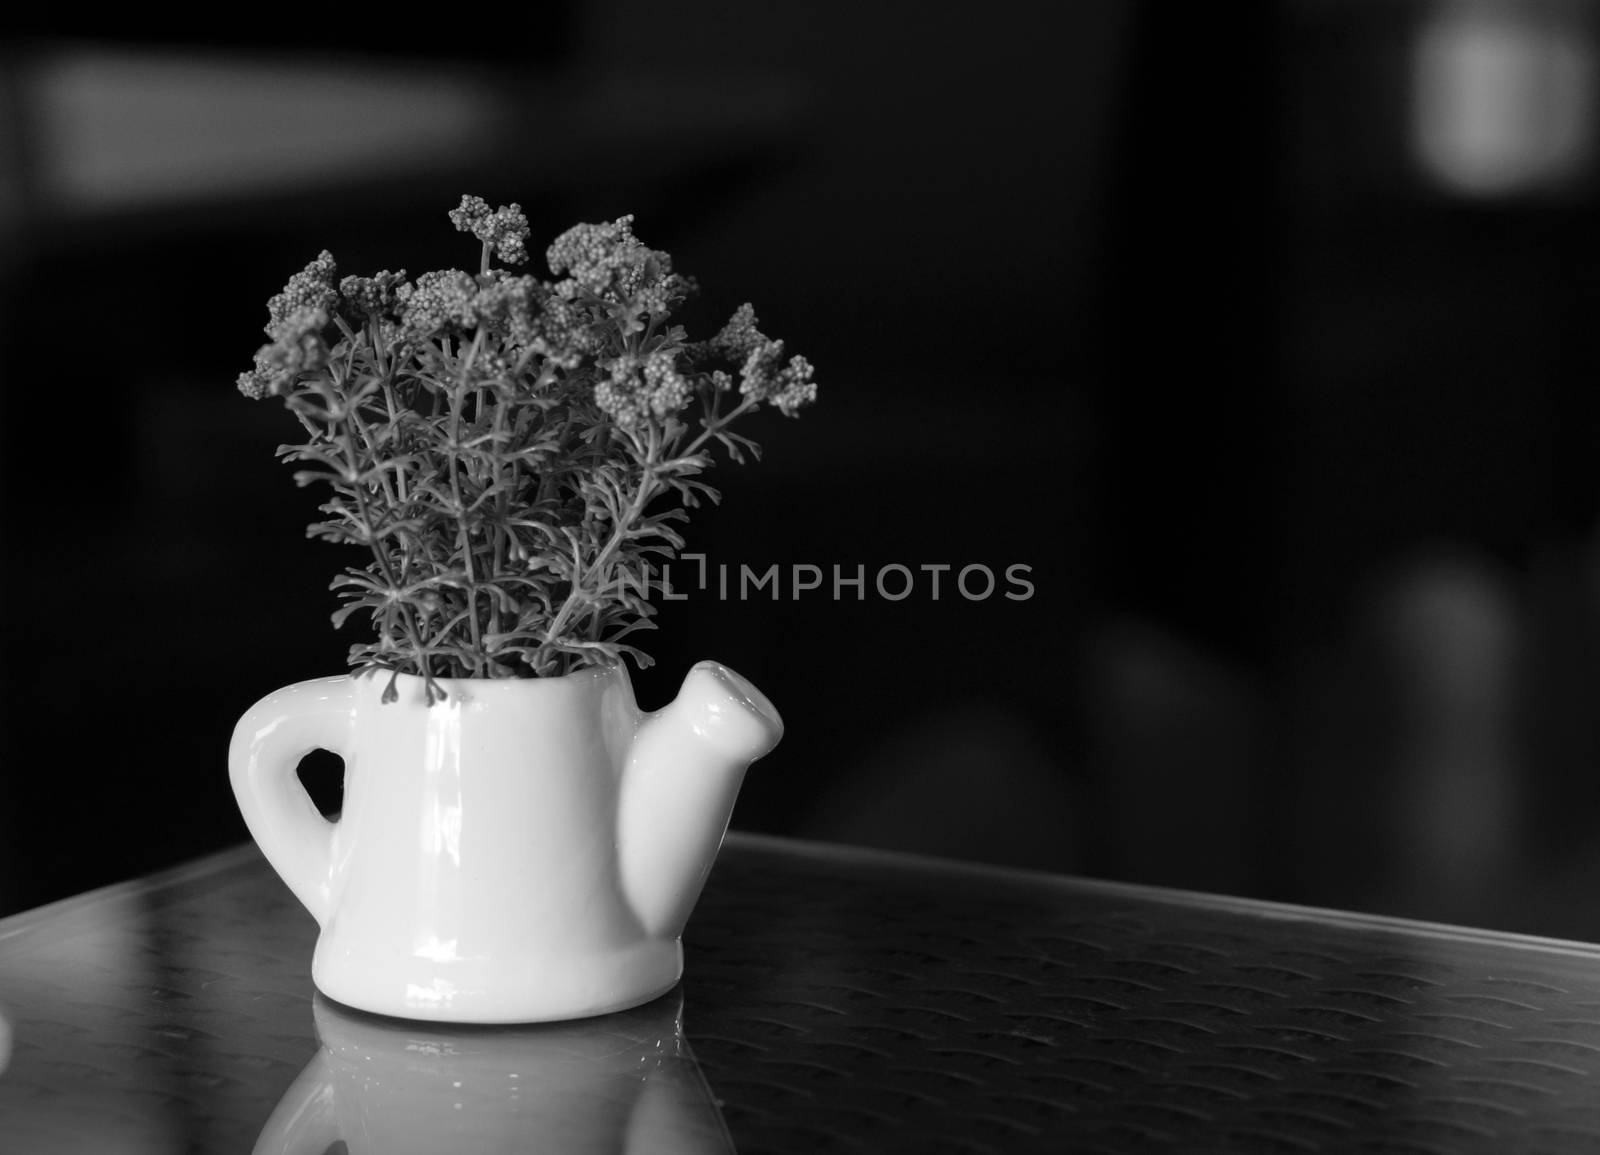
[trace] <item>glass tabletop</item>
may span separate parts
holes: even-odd
[[[636,1010],[576,1023],[514,1028],[439,1028],[361,1015],[314,995],[308,972],[316,926],[249,846],[0,921],[0,1135],[5,1149],[23,1152],[486,1152],[540,1150],[610,1152],[1315,1150],[1421,1152],[1600,1149],[1600,948],[1576,944],[730,834],[685,937],[686,977],[671,994]]]

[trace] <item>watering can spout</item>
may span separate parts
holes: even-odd
[[[768,699],[733,670],[709,661],[694,665],[674,702],[643,721],[629,751],[622,778],[618,819],[618,840],[623,890],[646,933],[652,937],[675,938],[680,934],[714,860],[747,767],[775,746],[783,734],[782,720]]]

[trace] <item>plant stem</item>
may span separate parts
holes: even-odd
[[[480,326],[462,366],[451,396],[451,436],[449,446],[450,481],[458,528],[459,546],[467,580],[468,620],[472,642],[472,649],[479,662],[483,661],[480,623],[476,612],[477,580],[473,558],[470,527],[460,483],[461,460],[460,455],[462,413],[471,367],[482,347],[486,332]]]
[[[370,433],[366,426],[361,422],[358,407],[351,403],[347,408],[348,419],[355,432],[360,434],[362,442],[370,448],[373,444]],[[390,509],[397,508],[397,498],[386,471],[378,470],[377,475]]]
[[[507,406],[497,402],[495,406],[493,432],[496,436],[491,477],[491,483],[495,488],[495,519],[491,526],[491,580],[499,581],[504,575],[506,567],[504,556],[507,532],[505,523],[509,499],[506,489],[501,488],[501,468],[504,458],[498,438],[506,432],[504,428]],[[499,598],[492,598],[490,610],[490,634],[499,634],[501,629]]]
[[[739,405],[725,415],[719,418],[714,416],[708,420],[704,430],[679,456],[687,457],[692,455],[708,440],[742,414],[753,408],[756,403],[747,397],[742,399]]]
[[[587,595],[587,586],[592,578],[603,571],[611,556],[622,545],[634,523],[656,491],[654,470],[658,462],[659,432],[652,426],[643,470],[638,488],[627,512],[617,523],[609,540],[582,576],[575,575],[568,595],[546,631],[540,645],[541,651],[557,638],[578,605]]]
[[[383,381],[383,386],[390,425],[395,426],[398,422],[398,409],[391,376],[386,372]],[[403,505],[408,501],[408,489],[405,469],[396,467],[396,484],[399,502]],[[397,440],[397,447],[402,447]]]
[[[376,536],[363,485],[359,481],[360,470],[353,431],[348,421],[340,423],[341,441],[345,450],[347,463],[353,475],[350,488],[355,500],[359,518],[382,575],[389,589],[397,591],[399,586],[386,553]],[[421,657],[420,637],[413,613],[408,612],[403,616],[402,625],[413,650]]]

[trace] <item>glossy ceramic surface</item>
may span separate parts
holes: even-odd
[[[428,706],[421,678],[401,676],[398,702],[381,702],[389,676],[341,676],[298,683],[260,700],[237,724],[230,752],[230,774],[241,812],[266,857],[321,926],[311,970],[318,989],[344,1005],[379,1014],[461,1023],[539,1022],[605,1013],[639,1004],[667,991],[682,974],[681,932],[718,850],[745,769],[780,739],[783,725],[769,702],[738,675],[712,662],[693,667],[674,703],[651,715],[639,711],[624,667],[584,671],[557,680],[443,679],[446,699]],[[346,761],[344,809],[336,822],[318,814],[294,773],[301,758],[315,747],[337,753]]]
[[[435,1027],[360,1014],[318,997],[312,1009],[320,1050],[280,1100],[254,1147],[255,1155],[320,1155],[341,1141],[349,1155],[435,1155],[452,1152],[492,1155],[526,1152],[534,1136],[539,1150],[627,1155],[727,1155],[734,1148],[682,1034],[682,995],[672,995],[638,1008],[578,1025],[491,1028]]]

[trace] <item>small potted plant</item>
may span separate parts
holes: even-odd
[[[262,698],[236,726],[229,769],[242,814],[264,854],[322,927],[311,969],[317,986],[333,1000],[377,1013],[452,1021],[504,1022],[567,1018],[639,1004],[671,987],[681,974],[680,932],[718,849],[745,768],[778,742],[783,725],[769,701],[732,670],[706,661],[693,667],[674,703],[650,715],[637,710],[623,658],[649,664],[633,637],[651,624],[650,564],[676,555],[687,511],[718,495],[702,478],[718,445],[737,463],[759,453],[735,425],[764,404],[792,417],[816,398],[811,365],[762,333],[748,304],[709,340],[691,341],[672,316],[695,286],[632,234],[632,217],[569,228],[547,248],[550,281],[504,268],[525,262],[529,227],[520,209],[465,196],[449,219],[482,244],[479,269],[341,277],[325,251],[269,301],[268,337],[238,386],[248,398],[280,398],[300,424],[305,440],[280,450],[301,485],[324,484],[331,494],[309,534],[365,553],[332,582],[343,601],[333,621],[370,620],[371,636],[350,648],[351,673],[299,683]],[[344,808],[335,822],[319,815],[294,775],[300,757],[319,747],[346,759]]]

